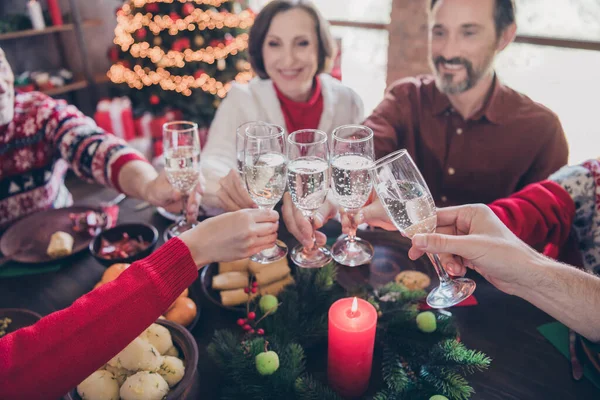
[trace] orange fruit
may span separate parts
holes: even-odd
[[[181,325],[186,326],[190,324],[194,319],[196,315],[197,311],[197,307],[193,300],[187,297],[180,297],[175,300],[173,307],[164,314],[166,319],[180,324]]]
[[[108,269],[107,267],[106,271],[103,274],[101,281],[105,283],[111,282],[120,276],[121,273],[130,266],[130,264],[124,263],[119,263],[111,265]]]

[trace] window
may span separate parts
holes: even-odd
[[[598,111],[597,94],[600,90],[600,51],[584,50],[518,43],[513,43],[496,59],[496,69],[503,82],[512,88],[547,106],[559,116],[570,146],[570,163],[572,164],[600,156],[600,148],[595,144],[600,136],[600,126],[595,117]],[[526,35],[600,42],[600,1],[594,0],[517,0],[517,18],[519,35]]]

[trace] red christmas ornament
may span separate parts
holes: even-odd
[[[261,328],[260,327],[257,331],[257,334],[260,335],[264,335],[264,330]]]
[[[254,286],[251,290],[251,292],[254,293],[252,294],[257,293],[257,288],[255,287]]]
[[[256,313],[254,312],[249,312],[247,316],[248,320],[252,321],[253,320],[256,318]]]
[[[189,38],[181,38],[174,41],[171,48],[174,51],[182,51],[182,50],[190,48],[190,42]]]
[[[147,31],[145,28],[141,28],[137,30],[135,34],[138,39],[141,40],[145,39],[147,35]]]
[[[196,71],[193,75],[195,79],[197,79],[201,78],[201,76],[206,72],[202,69],[200,69]]]
[[[210,41],[210,46],[214,48],[218,47],[222,42],[216,39],[214,39]]]
[[[150,3],[145,6],[145,10],[150,13],[158,13],[159,11],[159,5],[156,3]]]
[[[188,15],[189,15],[195,10],[195,6],[191,3],[187,3],[183,5],[182,10],[183,14],[187,16]]]
[[[253,283],[252,281],[252,287],[254,288],[258,286],[258,284],[255,280]]]
[[[244,287],[244,291],[247,295],[250,291],[250,290],[247,286],[245,289]]]
[[[154,105],[158,105],[160,102],[160,98],[156,95],[154,94],[150,96],[149,100],[150,104]]]
[[[253,328],[250,325],[246,324],[242,327],[244,331],[249,331]]]
[[[241,318],[237,320],[237,325],[241,326],[245,325],[246,321],[245,319]]]
[[[252,329],[251,329],[247,332],[250,334],[254,334],[256,332]]]
[[[109,60],[113,63],[115,63],[118,61],[119,55],[119,51],[117,47],[115,46],[113,46],[109,48],[108,52],[108,56]]]
[[[169,14],[170,18],[174,21],[178,21],[177,20],[181,19],[181,17],[178,13],[174,12],[172,12]]]

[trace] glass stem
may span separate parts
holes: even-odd
[[[440,281],[440,285],[442,285],[442,286],[451,282],[451,279],[444,268],[443,267],[438,255],[436,254],[427,253],[427,255],[432,263],[439,277]]]
[[[182,194],[181,200],[182,204],[182,211],[183,223],[187,223],[187,206],[189,198],[189,194],[185,193],[187,194]]]
[[[353,211],[346,211],[347,216],[350,224],[350,228],[348,232],[348,241],[352,243],[354,243],[355,242],[357,229],[356,218],[357,211],[351,210]]]
[[[309,248],[305,247],[304,250],[305,253],[309,253],[313,252],[316,248],[316,237],[315,232],[314,217],[315,213],[311,212],[304,216],[306,216],[311,226],[311,240],[312,244]]]

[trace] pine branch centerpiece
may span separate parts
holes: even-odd
[[[219,368],[223,379],[221,399],[238,399],[241,393],[247,399],[267,399],[330,400],[342,398],[321,378],[307,369],[307,350],[309,357],[327,343],[328,311],[333,303],[348,295],[336,281],[336,267],[333,263],[321,269],[297,269],[295,277],[296,283],[288,287],[275,299],[271,296],[248,301],[247,318],[238,320],[239,330],[217,330],[208,348],[209,355]],[[390,283],[367,294],[366,299],[377,309],[378,317],[375,350],[380,356],[374,361],[370,389],[373,394],[363,397],[375,400],[412,399],[430,399],[434,400],[453,399],[462,400],[469,399],[474,392],[466,378],[470,374],[487,369],[491,361],[485,354],[467,348],[457,340],[458,332],[451,314],[445,311],[419,312],[419,305],[427,295],[423,290],[410,290],[398,283]],[[323,365],[321,373],[328,368]]]

